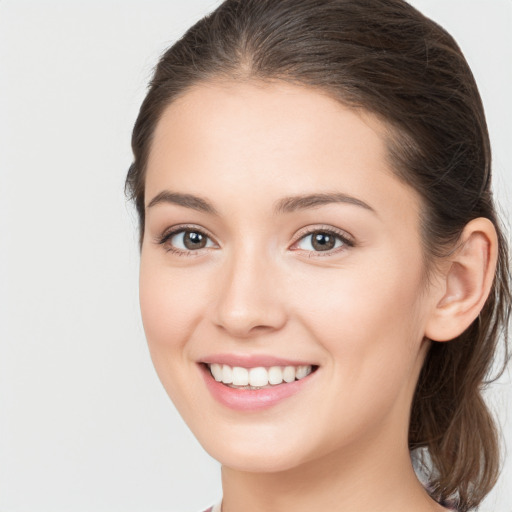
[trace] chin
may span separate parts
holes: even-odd
[[[221,465],[237,471],[251,473],[275,473],[288,471],[300,465],[300,463],[297,457],[288,457],[280,453],[268,454],[255,453],[246,451],[238,454],[222,452],[224,453],[209,452],[211,456],[220,462]]]
[[[241,436],[222,434],[217,432],[215,437],[208,435],[204,438],[198,433],[194,432],[205,450],[222,465],[238,471],[258,473],[270,473],[287,471],[296,467],[307,461],[307,448],[303,441],[292,439],[269,439],[264,436],[259,436],[257,440],[250,436]]]

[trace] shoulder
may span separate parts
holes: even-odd
[[[210,507],[203,511],[206,512],[221,512],[221,507],[220,503],[219,503],[215,505]]]
[[[222,500],[219,501],[219,502],[203,511],[204,512],[221,512],[222,509],[221,508]]]
[[[221,512],[221,502],[220,502],[216,504],[215,505],[210,507],[203,512]]]

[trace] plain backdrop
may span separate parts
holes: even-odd
[[[211,504],[221,496],[219,465],[205,454],[178,416],[156,377],[147,351],[138,308],[138,252],[135,214],[123,195],[124,176],[131,161],[130,133],[152,69],[162,51],[219,2],[207,0],[122,0],[56,1],[0,0],[0,512],[123,512],[142,511],[195,512]],[[486,107],[493,146],[496,194],[510,223],[512,208],[512,101],[512,0],[415,0],[411,2],[454,34],[472,66]],[[512,388],[509,372],[494,387],[489,397],[499,414],[504,439],[512,450]],[[512,512],[512,458],[509,454],[498,486],[482,507],[483,512]]]

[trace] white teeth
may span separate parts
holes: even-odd
[[[213,376],[216,381],[221,382],[222,380],[222,374],[223,374],[221,365],[214,363],[210,365],[210,369]]]
[[[291,366],[273,366],[269,368],[259,367],[250,368],[234,367],[214,363],[208,365],[215,380],[229,385],[256,388],[260,388],[272,385],[278,385],[284,382],[289,383],[304,378],[310,374],[313,369],[311,365]]]
[[[283,373],[281,367],[275,366],[268,369],[268,380],[269,384],[274,385],[281,384],[283,381]]]
[[[284,368],[283,375],[283,380],[288,383],[292,382],[295,380],[296,374],[295,367],[291,366],[287,366]]]
[[[255,387],[262,387],[268,385],[268,373],[266,369],[262,367],[258,367],[249,369],[249,385]]]
[[[247,369],[245,368],[239,367],[235,367],[233,368],[232,377],[232,383],[237,386],[247,386],[249,383],[249,373]],[[226,382],[227,385],[231,382]]]
[[[298,366],[296,370],[296,378],[300,380],[310,374],[312,370],[312,367],[310,366]]]
[[[233,382],[233,371],[231,367],[227,365],[223,365],[222,368],[222,382],[228,384]]]

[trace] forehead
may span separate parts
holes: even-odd
[[[146,189],[146,204],[163,189],[179,189],[184,192],[221,194],[218,200],[233,199],[235,189],[242,202],[255,199],[255,191],[264,191],[262,197],[271,200],[283,195],[301,194],[305,191],[349,193],[368,203],[396,202],[414,209],[418,208],[418,198],[415,192],[396,178],[389,163],[386,145],[387,127],[373,115],[363,111],[350,109],[327,95],[312,89],[282,82],[267,83],[249,82],[213,82],[194,86],[168,107],[156,127],[148,163]]]
[[[328,148],[339,152],[366,153],[369,145],[380,154],[385,165],[385,127],[373,116],[361,110],[356,113],[330,97],[316,90],[283,82],[216,82],[195,85],[166,108],[155,130],[150,158],[150,165],[163,154],[176,156],[177,150],[191,158],[209,152],[225,152],[226,159],[238,157],[243,166],[262,160],[265,155],[260,150],[264,148],[271,151],[269,155],[274,160],[287,157],[318,158]],[[198,147],[202,149],[202,153],[197,152]]]

